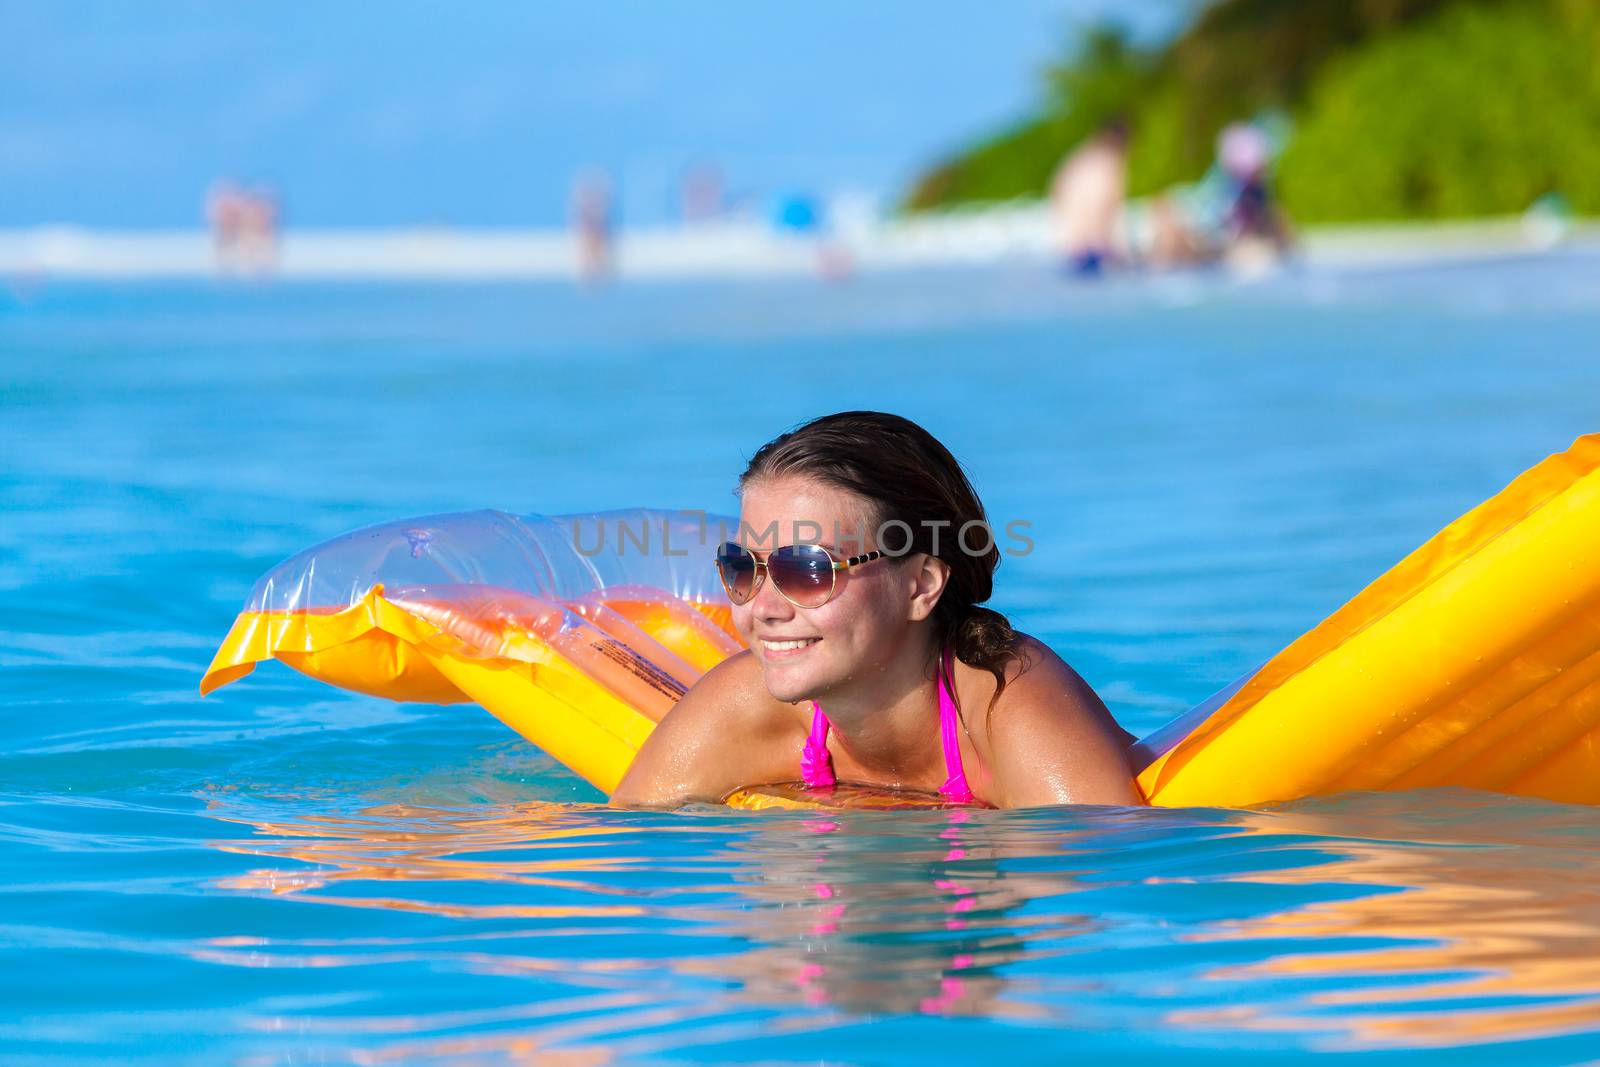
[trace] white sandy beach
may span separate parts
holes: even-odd
[[[837,229],[825,239],[776,232],[762,222],[744,220],[621,231],[614,244],[612,275],[627,280],[803,276],[842,265],[851,272],[875,272],[1021,261],[1048,262],[1054,254],[1048,208],[1041,204],[1021,204],[880,221],[863,221]],[[568,231],[424,228],[377,230],[289,229],[280,239],[268,271],[275,277],[312,280],[564,280],[577,276],[577,245]],[[205,231],[106,231],[62,225],[0,231],[0,275],[15,278],[115,279],[202,278],[241,269],[221,264]],[[1600,223],[1559,224],[1534,215],[1483,220],[1321,228],[1302,233],[1301,256],[1307,264],[1334,268],[1457,262],[1542,251],[1565,239],[1600,236]]]

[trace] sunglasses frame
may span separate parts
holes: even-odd
[[[795,608],[808,609],[820,608],[832,600],[838,591],[837,573],[882,558],[889,558],[886,552],[875,550],[840,560],[831,549],[819,544],[797,544],[778,547],[767,551],[764,558],[742,545],[729,541],[719,545],[716,558],[718,574],[730,602],[737,606],[742,606],[754,600],[770,568],[767,560],[773,554],[787,549],[804,548],[821,550],[831,563],[830,582],[826,596],[817,604],[802,604],[789,595],[777,580],[773,581],[774,589]],[[738,599],[722,563],[723,550],[731,546],[751,557],[754,562],[754,576],[749,595],[742,600]]]

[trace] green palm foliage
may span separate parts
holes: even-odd
[[[1115,116],[1132,121],[1129,185],[1136,196],[1199,178],[1211,163],[1216,135],[1226,123],[1268,111],[1289,114],[1295,131],[1279,169],[1284,200],[1292,215],[1311,221],[1454,216],[1518,211],[1543,194],[1558,191],[1582,212],[1600,208],[1600,5],[1594,0],[1222,0],[1207,7],[1187,31],[1162,50],[1139,50],[1114,28],[1095,28],[1045,78],[1044,102],[1035,116],[930,169],[906,198],[907,209],[1043,195],[1058,161],[1091,131]]]

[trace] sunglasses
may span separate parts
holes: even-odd
[[[775,589],[795,607],[818,608],[835,596],[837,573],[886,556],[884,552],[874,551],[840,560],[824,546],[808,544],[785,546],[771,550],[763,561],[737,543],[725,542],[718,549],[716,563],[723,584],[730,600],[736,605],[748,603],[756,594],[763,580],[763,571],[770,575]]]

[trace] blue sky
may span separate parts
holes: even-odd
[[[197,226],[202,190],[218,174],[271,183],[282,192],[292,225],[552,225],[564,220],[571,176],[592,163],[617,175],[624,218],[641,223],[671,217],[680,175],[692,161],[714,161],[731,191],[759,204],[781,192],[854,190],[893,199],[925,162],[1024,113],[1038,92],[1040,70],[1075,29],[1098,17],[1114,17],[1145,38],[1170,33],[1194,0],[1016,0],[990,5],[937,0],[780,5],[680,0],[627,3],[494,2],[451,4],[398,0],[381,4],[62,0],[0,0],[0,227],[61,222],[131,228]]]

